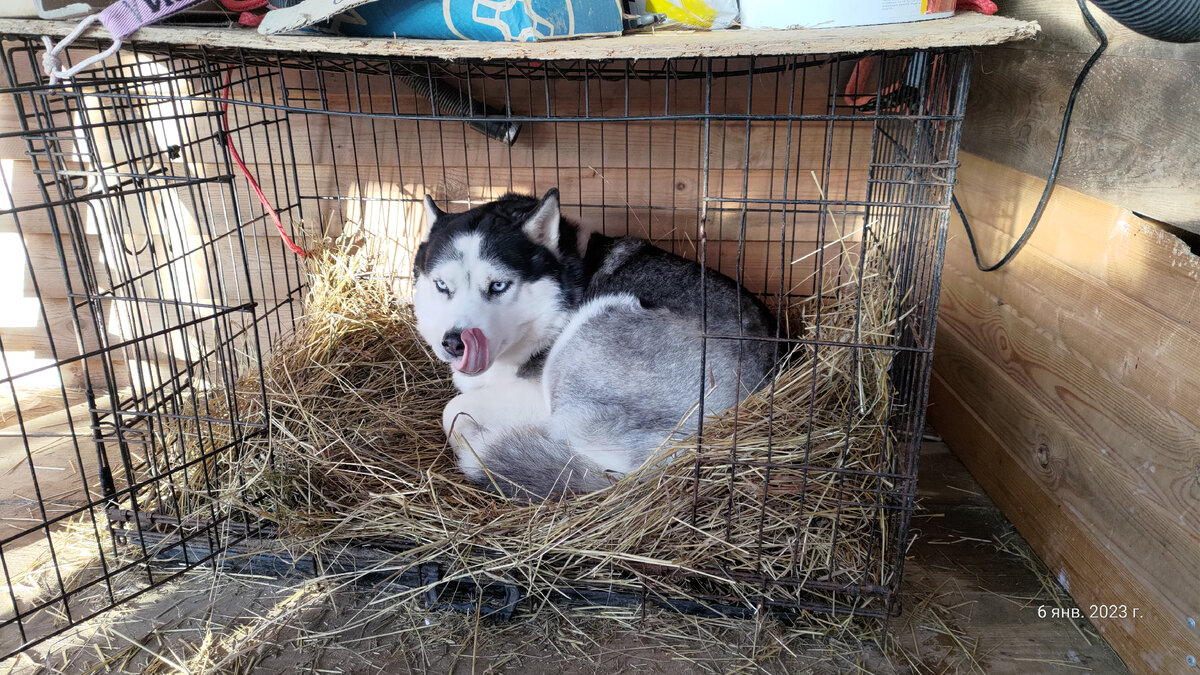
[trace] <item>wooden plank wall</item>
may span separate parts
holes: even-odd
[[[1200,621],[1200,272],[1200,220],[1200,86],[1200,45],[1174,45],[1136,36],[1091,6],[1112,44],[1080,92],[1056,190],[1030,244],[1004,270],[979,273],[958,219],[952,218],[944,272],[929,414],[934,426],[1086,611],[1093,605],[1125,605],[1126,617],[1091,619],[1135,673],[1189,673],[1188,654],[1200,657],[1200,634],[1186,620]],[[988,264],[999,259],[1025,228],[1044,187],[1070,86],[1095,44],[1074,0],[1008,0],[1000,12],[1040,22],[1044,32],[1034,41],[981,49],[976,58],[962,141],[962,166],[956,191]]]
[[[1200,233],[1200,110],[1200,46],[1156,41],[1131,32],[1091,5],[1091,11],[1109,38],[1110,47],[1092,71],[1077,100],[1058,183],[1162,221]],[[1031,174],[1045,176],[1059,136],[1062,114],[1071,85],[1097,43],[1087,27],[1075,0],[1002,0],[1001,14],[1039,22],[1043,30],[1037,39],[981,49],[976,62],[962,140],[962,149]]]
[[[998,273],[978,272],[959,222],[952,222],[943,281],[929,416],[934,426],[1082,606],[1113,604],[1138,608],[1138,618],[1092,620],[1135,672],[1184,672],[1186,655],[1197,653],[1200,635],[1185,624],[1188,617],[1200,619],[1200,398],[1200,257],[1184,242],[1128,210],[1065,188],[1058,189],[1024,252]],[[1023,229],[1045,183],[1041,179],[971,155],[964,155],[957,193],[988,262],[997,259]]]
[[[783,246],[792,260],[813,249],[823,235],[816,214],[788,215],[785,229],[780,210],[753,206],[743,214],[738,199],[818,199],[822,191],[831,198],[851,201],[864,198],[871,147],[867,126],[752,121],[705,124],[692,120],[668,121],[525,123],[516,143],[509,149],[458,123],[352,119],[338,116],[292,115],[291,140],[295,147],[309,149],[301,173],[315,171],[317,189],[350,198],[321,212],[322,223],[347,222],[402,250],[395,267],[398,275],[409,273],[413,235],[421,228],[420,199],[427,192],[457,211],[512,191],[538,195],[555,186],[563,193],[564,213],[588,230],[645,237],[683,256],[698,257],[700,205],[703,194],[730,199],[710,203],[707,224],[709,265],[733,276],[740,265],[748,288],[763,293],[777,293]],[[514,80],[507,100],[497,81],[475,77],[471,91],[499,107],[506,100],[518,114],[574,117],[702,113],[706,108],[717,113],[819,112],[827,110],[829,94],[850,70],[827,67],[810,67],[797,79],[766,74],[748,78],[716,78],[712,101],[705,103],[703,77],[675,81],[592,77],[590,81],[542,79]],[[386,77],[298,74],[287,78],[289,103],[321,109],[428,113],[428,103],[399,88],[399,98],[394,101]],[[808,258],[784,270],[786,289],[801,288],[813,275],[815,258]],[[862,225],[847,216],[841,224],[850,233]],[[730,63],[731,71],[747,68],[748,60]],[[750,243],[738,259],[738,237]],[[262,140],[254,142],[259,153],[268,152]],[[347,158],[360,158],[359,166],[347,165]],[[649,73],[662,66],[643,63]]]

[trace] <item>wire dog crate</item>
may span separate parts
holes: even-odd
[[[305,314],[305,262],[284,245],[264,201],[274,206],[283,229],[305,249],[350,225],[376,250],[402,292],[426,192],[450,211],[517,191],[537,194],[558,186],[568,218],[606,234],[638,236],[728,274],[784,312],[790,304],[837,293],[869,248],[883,264],[897,321],[888,335],[869,341],[856,319],[848,334],[778,335],[784,348],[801,347],[814,365],[826,354],[887,354],[886,419],[875,467],[852,467],[835,452],[825,466],[794,448],[805,460],[744,460],[735,441],[721,454],[731,471],[766,472],[761,492],[688,507],[752,519],[774,507],[773,482],[820,471],[832,475],[831,548],[837,545],[842,508],[864,508],[871,524],[854,574],[706,569],[690,598],[644,590],[658,571],[647,565],[627,586],[558,589],[564,600],[605,604],[654,600],[682,610],[748,616],[761,609],[886,616],[894,607],[912,511],[946,229],[970,60],[967,50],[891,52],[864,56],[712,57],[657,60],[491,61],[287,54],[207,47],[149,46],[126,50],[64,84],[50,86],[40,71],[40,42],[15,36],[4,43],[5,90],[20,126],[0,136],[24,158],[2,165],[11,200],[0,204],[0,233],[14,259],[15,309],[31,318],[20,330],[2,330],[5,457],[17,458],[14,494],[27,495],[32,518],[0,536],[0,559],[9,589],[0,605],[0,653],[14,653],[200,566],[232,564],[227,552],[274,535],[269,523],[213,501],[203,514],[185,514],[177,502],[182,483],[271,432],[262,364]],[[283,570],[357,564],[388,543],[373,542],[356,560],[248,556],[240,564]],[[505,585],[462,589],[473,608],[482,593],[499,613],[510,612],[526,588]],[[201,454],[181,460],[170,451],[171,433],[182,427],[199,438],[230,429]],[[93,551],[99,570],[74,574],[59,559],[82,540]],[[22,586],[22,568],[34,554],[47,555],[43,588]],[[434,588],[443,572],[422,565],[392,580]],[[754,551],[768,536],[760,525],[757,537],[727,544]],[[430,602],[458,605],[448,580]],[[242,160],[262,189],[260,201],[237,166]],[[744,595],[714,589],[724,579],[743,583]],[[65,458],[70,472],[47,466],[50,455]],[[231,393],[256,381],[250,400]]]

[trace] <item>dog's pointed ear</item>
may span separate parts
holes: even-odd
[[[539,203],[535,211],[527,220],[523,226],[523,230],[533,242],[544,246],[557,256],[561,215],[560,211],[559,194],[557,188],[551,188]]]
[[[427,241],[431,232],[435,222],[441,217],[445,215],[437,206],[431,196],[427,194],[424,199],[424,210],[426,227],[423,241]]]

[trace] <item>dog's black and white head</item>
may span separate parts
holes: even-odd
[[[416,253],[414,306],[420,332],[439,358],[451,364],[457,373],[470,376],[483,373],[499,360],[519,366],[552,344],[568,318],[568,310],[578,302],[577,274],[580,266],[576,240],[577,229],[561,217],[557,189],[551,189],[542,200],[512,194],[462,213],[443,213],[428,196],[424,199],[428,233]]]

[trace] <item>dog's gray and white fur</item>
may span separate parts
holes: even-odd
[[[775,341],[709,338],[701,355],[705,320],[709,336],[774,337],[776,322],[768,308],[726,276],[707,270],[701,291],[701,266],[639,240],[592,235],[584,244],[577,226],[561,217],[557,189],[540,199],[511,194],[463,213],[444,213],[426,196],[427,235],[416,253],[414,304],[419,330],[439,358],[451,364],[460,394],[446,406],[442,422],[462,470],[472,480],[512,496],[540,498],[563,492],[581,493],[598,489],[639,466],[667,440],[696,433],[702,389],[704,414],[723,412],[760,386],[772,372],[779,350]]]

